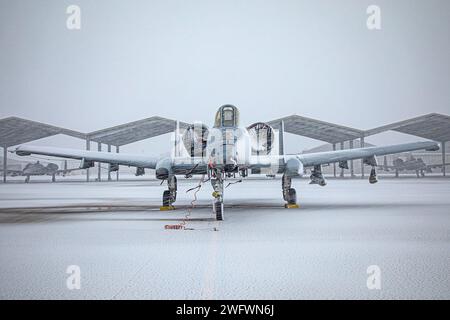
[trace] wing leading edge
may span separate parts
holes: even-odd
[[[421,142],[409,143],[379,147],[371,147],[355,149],[351,149],[332,151],[298,155],[296,156],[302,163],[306,167],[308,167],[342,161],[369,158],[373,156],[379,156],[398,153],[420,150],[434,151],[439,150],[439,145],[435,142]]]
[[[137,154],[125,154],[95,151],[89,151],[65,148],[64,148],[33,146],[18,146],[14,152],[18,155],[23,156],[33,154],[75,159],[107,163],[139,167],[153,169],[155,169],[158,158]]]

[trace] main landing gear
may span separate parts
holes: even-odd
[[[211,178],[211,184],[214,190],[212,194],[214,198],[213,211],[216,216],[216,220],[221,221],[224,219],[224,213],[223,194],[223,190],[224,188],[223,183],[223,179],[220,174],[215,177],[216,178]]]
[[[215,174],[213,179],[211,177],[211,184],[214,190],[212,194],[214,198],[213,211],[215,215],[217,220],[222,221],[224,218],[224,209],[223,198],[224,182],[222,176],[219,174]],[[168,189],[163,192],[162,207],[161,205],[160,210],[165,211],[169,210],[173,210],[176,208],[172,205],[176,201],[177,191],[177,178],[173,175],[167,179]]]
[[[159,209],[163,211],[169,210],[173,210],[175,209],[173,205],[172,204],[176,201],[177,191],[177,180],[176,176],[173,175],[169,177],[167,181],[168,185],[168,190],[165,190],[163,193],[162,205]]]
[[[374,184],[378,182],[376,171],[377,164],[377,160],[375,156],[371,156],[367,158],[364,158],[363,160],[363,164],[369,165],[372,167],[369,178],[369,182],[370,184]]]
[[[369,182],[370,184],[374,184],[378,182],[376,171],[375,167],[372,167],[369,178]]]
[[[322,173],[322,169],[320,165],[316,165],[312,171],[310,178],[311,179],[310,184],[317,184],[322,187],[326,185],[327,183]]]
[[[295,189],[290,186],[292,186],[292,182],[291,177],[287,176],[283,173],[282,182],[282,186],[283,198],[287,203],[285,204],[285,208],[298,208],[296,191]]]

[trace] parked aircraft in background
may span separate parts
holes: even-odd
[[[19,146],[14,151],[17,155],[24,156],[34,154],[76,159],[81,160],[80,168],[91,168],[97,162],[109,163],[116,171],[118,165],[134,166],[142,171],[146,168],[155,169],[157,178],[167,182],[169,188],[163,193],[161,210],[172,210],[177,194],[177,175],[183,175],[187,178],[197,175],[204,175],[204,178],[212,183],[214,201],[213,210],[218,221],[224,219],[224,180],[237,175],[244,178],[253,173],[282,174],[282,192],[286,208],[298,208],[296,191],[292,186],[292,178],[302,176],[305,168],[312,168],[311,183],[325,186],[326,182],[322,172],[322,165],[338,162],[340,167],[347,167],[347,160],[363,159],[363,163],[372,167],[369,179],[370,184],[377,182],[376,171],[377,165],[376,156],[420,150],[434,151],[440,149],[436,142],[420,142],[378,147],[371,147],[304,154],[284,154],[283,133],[283,126],[280,122],[280,130],[276,133],[269,124],[258,122],[248,127],[241,127],[239,121],[239,111],[234,105],[224,105],[217,111],[213,128],[209,129],[205,124],[194,124],[189,126],[180,137],[178,127],[175,133],[175,143],[171,157],[160,158],[139,154],[113,153],[50,147],[28,146]],[[180,139],[188,155],[182,155],[180,146]]]
[[[404,160],[400,157],[393,160],[392,165],[387,165],[387,159],[388,158],[384,157],[384,164],[379,166],[381,170],[389,172],[389,171],[394,170],[395,172],[395,176],[398,177],[400,171],[414,171],[418,177],[425,177],[425,172],[432,173],[432,169],[437,168],[442,168],[444,164],[436,164],[428,165],[424,162],[422,158],[416,158],[412,155]],[[448,163],[444,165],[450,165],[450,163]]]
[[[45,166],[38,161],[34,163],[29,163],[21,170],[7,170],[7,174],[11,176],[25,176],[25,182],[28,183],[31,176],[40,176],[47,175],[52,176],[52,180],[54,183],[56,175],[61,175],[65,176],[68,173],[76,170],[80,170],[80,168],[68,169],[64,169],[60,170],[57,164],[49,163]]]

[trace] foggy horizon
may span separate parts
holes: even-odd
[[[180,1],[46,1],[45,6],[33,1],[14,1],[0,0],[0,36],[2,47],[0,58],[0,118],[15,116],[83,132],[89,132],[153,116],[159,116],[186,122],[200,121],[212,126],[215,111],[223,104],[234,104],[241,111],[241,125],[271,120],[294,114],[364,130],[432,112],[450,115],[450,3],[446,1],[313,1],[229,1],[225,3],[202,0],[186,2]],[[382,30],[368,31],[366,9],[371,3],[381,7]],[[66,25],[66,7],[76,3],[81,9],[81,30],[67,30]],[[369,142],[381,144],[421,140],[416,137],[388,133],[369,138]],[[319,141],[289,136],[286,144],[301,141],[301,147],[287,146],[287,152],[297,151],[323,144]],[[146,143],[156,150],[167,149],[167,137],[157,137]],[[45,140],[61,146],[59,137]]]

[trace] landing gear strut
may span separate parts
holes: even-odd
[[[372,167],[369,178],[369,182],[370,184],[374,184],[378,182],[376,171],[375,167]]]
[[[287,176],[283,173],[282,182],[282,186],[283,198],[287,203],[285,204],[285,208],[298,208],[297,200],[296,191],[295,189],[290,186],[292,186],[292,182],[291,177]]]
[[[171,205],[176,201],[177,191],[177,179],[175,175],[169,177],[167,181],[168,183],[168,190],[163,191],[162,207],[160,207],[160,210],[172,210],[176,209]]]
[[[369,178],[369,182],[370,184],[374,184],[378,182],[376,171],[377,164],[377,160],[375,156],[371,156],[367,158],[364,158],[363,160],[363,164],[369,165],[372,167]]]
[[[321,186],[325,186],[327,184],[325,178],[324,178],[322,173],[322,169],[320,165],[316,165],[312,171],[310,178],[311,179],[310,184],[317,184]]]
[[[216,220],[221,221],[224,219],[224,215],[223,194],[223,180],[221,176],[216,174],[216,178],[212,179],[211,180],[211,184],[214,190],[212,194],[214,198],[213,211],[214,212],[216,216]]]

